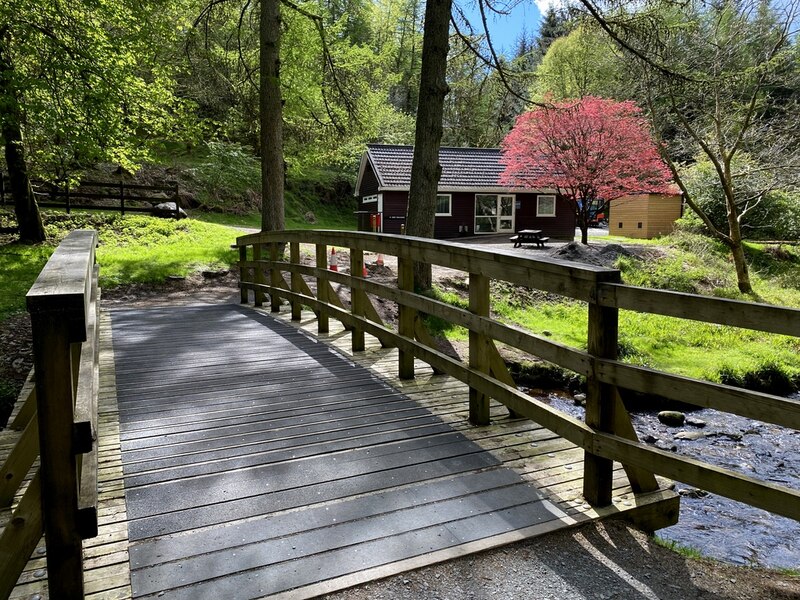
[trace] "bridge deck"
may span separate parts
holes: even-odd
[[[113,311],[113,350],[104,334],[101,430],[101,537],[88,541],[87,591],[94,597],[247,598],[286,593],[293,598],[308,597],[605,516],[633,513],[654,524],[676,509],[674,495],[663,491],[634,497],[622,470],[618,469],[614,505],[596,512],[581,501],[582,451],[529,421],[509,419],[503,406],[492,407],[493,425],[477,429],[466,422],[467,387],[448,377],[435,375],[420,362],[415,381],[396,380],[396,351],[373,344],[353,357],[346,332],[332,330],[323,344],[316,339],[311,317],[297,323],[247,308],[224,306]],[[35,557],[12,597],[27,597],[41,586],[41,557]]]

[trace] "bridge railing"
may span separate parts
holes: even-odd
[[[658,314],[800,337],[800,310],[788,308],[622,285],[618,270],[549,259],[527,258],[511,252],[406,236],[335,231],[287,231],[245,235],[236,240],[240,255],[241,301],[246,304],[250,290],[257,306],[269,295],[272,311],[278,311],[282,297],[291,303],[292,318],[299,321],[303,305],[317,313],[319,332],[328,332],[328,318],[336,318],[352,331],[352,350],[364,350],[364,332],[376,336],[383,345],[399,348],[399,377],[413,378],[415,357],[466,383],[470,389],[470,420],[478,426],[489,422],[489,397],[505,405],[513,413],[533,420],[584,449],[584,496],[592,505],[603,506],[611,503],[613,460],[622,463],[635,492],[651,491],[658,488],[655,473],[800,521],[800,491],[640,443],[618,392],[621,387],[800,430],[800,401],[680,376],[621,362],[617,354],[619,309]],[[586,302],[588,314],[587,351],[577,349],[490,318],[489,280],[500,280]],[[565,414],[517,389],[496,349],[497,341],[587,377],[587,393],[585,422]],[[456,269],[469,275],[469,309],[460,308],[413,292],[413,265],[415,261]],[[421,321],[421,314],[433,315],[469,330],[469,358],[467,364],[436,350]],[[398,257],[397,285],[389,285],[362,277],[365,251]],[[399,315],[396,331],[382,323],[367,294],[397,302]],[[350,259],[349,274],[328,269],[329,248],[347,249]],[[332,283],[350,287],[351,299],[349,309],[336,293]],[[300,244],[314,244],[314,260],[301,261]],[[279,254],[288,245],[288,257]]]
[[[84,598],[82,540],[97,536],[97,401],[99,389],[99,307],[98,268],[95,264],[96,231],[83,230],[70,233],[52,255],[27,295],[27,305],[32,324],[35,384],[10,426],[23,431],[0,471],[0,506],[10,506],[38,457],[40,464],[0,537],[0,598],[8,597],[36,546],[45,533],[49,597],[69,599]]]

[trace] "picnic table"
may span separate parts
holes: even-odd
[[[511,237],[510,241],[514,242],[514,248],[517,248],[523,245],[532,245],[534,244],[540,247],[544,247],[544,245],[549,239],[549,237],[542,237],[542,230],[525,229],[517,232],[517,234]]]

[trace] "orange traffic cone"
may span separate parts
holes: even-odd
[[[367,278],[368,276],[368,272],[366,264],[364,264],[362,268],[362,274],[363,278]]]
[[[377,257],[376,264],[378,266],[384,266],[384,259],[383,255],[379,253]]]
[[[330,270],[334,271],[338,271],[338,260],[336,256],[336,252],[335,247],[332,247],[328,263]]]

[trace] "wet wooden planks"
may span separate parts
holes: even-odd
[[[134,597],[202,598],[207,597],[255,597],[285,593],[299,599],[574,523],[518,474],[431,411],[387,385],[384,380],[303,333],[254,310],[229,305],[113,312],[117,389],[130,537],[131,578]]]

